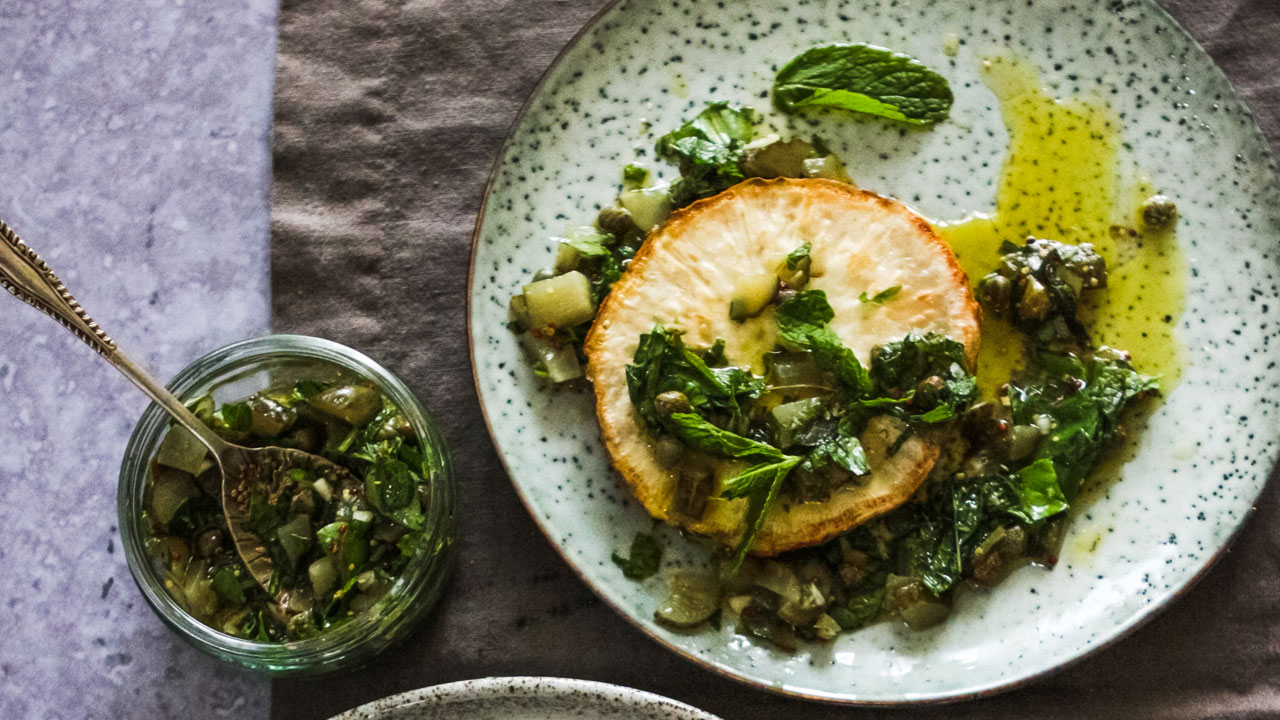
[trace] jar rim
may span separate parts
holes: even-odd
[[[154,402],[144,410],[128,440],[119,478],[117,502],[122,544],[131,574],[145,600],[167,626],[196,648],[230,662],[276,674],[313,674],[359,664],[402,638],[433,606],[453,565],[456,524],[454,477],[447,447],[429,412],[401,380],[365,354],[330,340],[304,335],[274,334],[238,341],[205,354],[178,372],[166,387],[180,398],[231,373],[276,361],[300,360],[332,365],[372,380],[408,419],[427,454],[433,475],[428,485],[427,519],[419,553],[399,576],[383,602],[338,627],[306,639],[277,643],[263,643],[228,635],[190,616],[167,591],[145,550],[141,514],[151,459],[171,421]]]

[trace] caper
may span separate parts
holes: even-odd
[[[250,431],[256,435],[266,437],[275,437],[291,427],[297,419],[297,412],[270,398],[261,395],[250,399],[251,419]]]
[[[655,450],[655,457],[660,466],[667,468],[671,468],[676,466],[684,456],[685,450],[683,443],[675,437],[670,435],[665,435],[656,443]]]
[[[1023,275],[1018,282],[1022,285],[1022,294],[1017,304],[1017,309],[1019,317],[1024,320],[1042,320],[1048,315],[1051,305],[1051,301],[1047,290],[1043,284],[1032,275]]]
[[[609,207],[604,209],[598,214],[596,222],[599,229],[610,234],[619,239],[625,238],[628,234],[638,229],[630,213],[625,208],[617,207]]]
[[[1009,315],[1012,286],[1008,279],[998,273],[993,272],[984,277],[980,282],[978,288],[980,301],[985,308],[997,317],[1003,317]]]
[[[1038,428],[1030,425],[1014,425],[1009,432],[1008,455],[1010,461],[1016,461],[1028,457],[1038,448],[1041,438]]]
[[[379,429],[377,437],[381,440],[390,440],[398,436],[406,440],[414,438],[414,431],[412,426],[404,415],[398,413],[386,420]]]
[[[195,542],[195,552],[198,557],[210,557],[216,554],[222,546],[224,535],[220,528],[211,528],[201,533],[197,538]]]
[[[688,399],[685,394],[678,391],[667,391],[656,396],[655,401],[655,408],[660,416],[667,417],[676,413],[687,413],[692,412],[692,407]]]
[[[946,388],[945,381],[939,376],[934,375],[921,380],[914,388],[915,393],[912,404],[920,408],[931,408],[938,404],[938,395]]]
[[[1144,202],[1141,208],[1141,215],[1143,223],[1147,229],[1159,231],[1168,229],[1174,225],[1178,216],[1177,206],[1170,198],[1164,195],[1155,195]]]
[[[372,420],[382,408],[382,398],[378,391],[366,385],[350,385],[330,388],[322,392],[311,401],[311,405],[315,410],[356,426],[362,425]]]

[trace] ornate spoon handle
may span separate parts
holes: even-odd
[[[115,342],[91,319],[45,262],[28,246],[17,235],[4,221],[0,219],[0,241],[4,246],[0,256],[0,286],[18,298],[50,315],[105,358],[110,359],[118,351]]]
[[[191,413],[182,402],[166,390],[118,349],[116,344],[89,316],[49,267],[4,221],[0,219],[0,286],[15,296],[51,316],[96,351],[205,444],[215,455],[224,450],[227,445]]]

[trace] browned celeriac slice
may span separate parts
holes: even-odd
[[[741,462],[722,461],[716,465],[713,495],[700,517],[685,516],[672,507],[678,475],[658,463],[654,440],[630,400],[625,375],[641,336],[658,324],[683,330],[687,346],[705,349],[722,337],[729,362],[763,372],[762,359],[777,343],[773,305],[742,323],[730,319],[729,308],[740,278],[776,271],[786,255],[807,242],[811,244],[810,289],[824,290],[836,316],[828,326],[865,365],[876,345],[902,340],[909,333],[940,333],[965,344],[971,370],[979,343],[979,312],[967,279],[950,250],[919,215],[893,200],[834,181],[811,179],[749,180],[679,211],[649,237],[601,307],[586,342],[588,376],[593,383],[602,438],[625,484],[652,516],[730,546],[742,537],[747,500],[720,500],[720,485],[745,467]],[[928,435],[912,435],[891,457],[888,452],[903,427],[896,420],[874,418],[861,437],[872,469],[868,476],[836,488],[825,502],[796,502],[784,495],[773,505],[752,552],[764,556],[819,543],[904,503],[926,478],[939,454],[939,446]],[[860,301],[896,285],[902,289],[882,304]]]

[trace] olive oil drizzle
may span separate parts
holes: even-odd
[[[1023,243],[1029,235],[1072,243],[1091,242],[1108,263],[1109,287],[1085,296],[1081,314],[1096,343],[1131,351],[1136,370],[1161,376],[1163,392],[1169,393],[1181,374],[1186,353],[1174,329],[1184,307],[1187,266],[1171,231],[1155,233],[1142,229],[1139,207],[1155,190],[1150,179],[1121,180],[1122,125],[1113,110],[1102,103],[1076,97],[1059,100],[1048,95],[1031,63],[1003,54],[982,61],[981,80],[995,94],[1010,141],[997,188],[994,213],[974,213],[959,221],[934,223],[936,230],[949,244],[974,284],[997,266],[1001,242]],[[994,317],[985,317],[977,378],[984,397],[994,397],[997,389],[1025,364],[1020,336],[1009,324]]]

